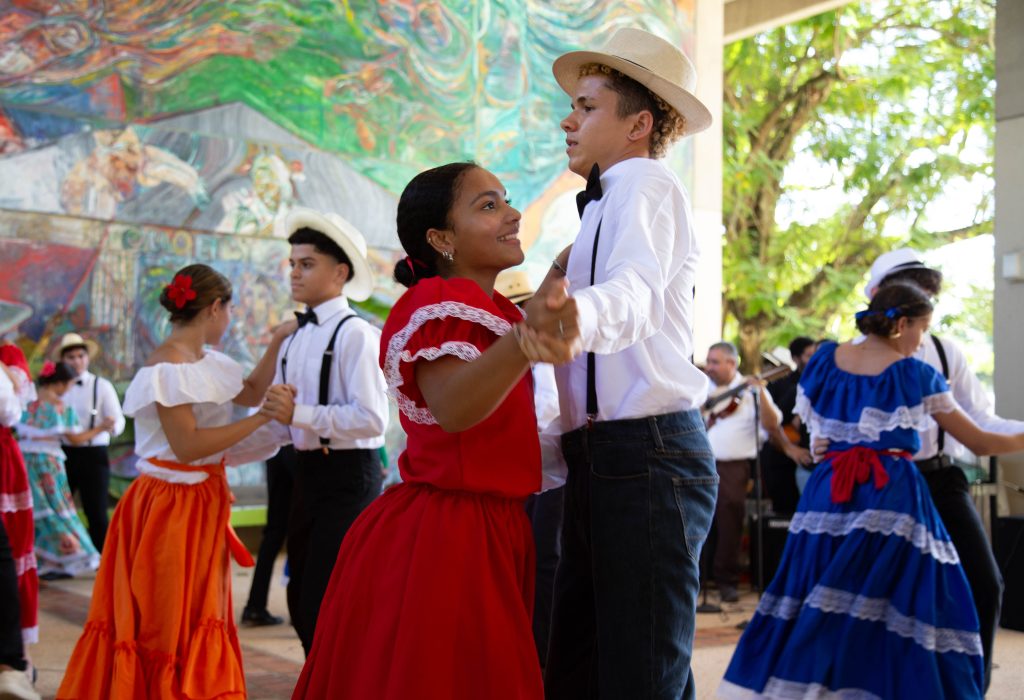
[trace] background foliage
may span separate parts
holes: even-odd
[[[795,335],[845,335],[852,331],[851,313],[865,302],[861,293],[867,268],[879,253],[908,245],[922,251],[992,231],[992,149],[994,126],[994,3],[983,1],[890,0],[858,3],[731,44],[725,48],[724,171],[724,288],[725,336],[737,338],[747,371],[759,367],[759,350],[785,344]],[[990,304],[968,303],[957,323],[990,324]],[[953,221],[946,215],[952,202],[964,221]]]

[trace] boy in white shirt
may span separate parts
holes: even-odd
[[[707,378],[691,363],[694,286],[698,251],[687,198],[677,178],[660,160],[671,141],[708,127],[711,114],[692,94],[696,76],[691,63],[677,47],[642,30],[620,29],[600,51],[574,51],[554,61],[555,78],[572,99],[571,113],[563,120],[570,170],[588,179],[587,191],[578,195],[582,225],[567,261],[560,255],[554,266],[566,274],[578,309],[584,355],[556,370],[561,405],[562,449],[568,466],[561,559],[556,577],[551,636],[545,679],[546,697],[555,700],[586,697],[679,699],[695,697],[690,665],[695,620],[699,552],[711,523],[718,481],[712,454],[698,409],[707,395]]]

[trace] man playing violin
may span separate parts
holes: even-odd
[[[745,377],[738,373],[739,355],[733,343],[722,341],[712,345],[708,352],[705,370],[713,384],[711,397],[706,403],[705,419],[720,481],[714,523],[718,534],[711,574],[718,586],[722,602],[737,602],[739,598],[737,587],[740,572],[739,557],[746,498],[752,467],[760,441],[755,426],[754,394],[759,397],[761,427],[771,441],[787,454],[797,454],[798,447],[787,440],[781,430],[781,412],[764,386],[764,380],[759,377]],[[758,388],[757,392],[747,390],[733,391],[742,387]],[[726,394],[730,397],[716,402]]]

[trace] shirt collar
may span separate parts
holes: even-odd
[[[329,319],[342,312],[346,311],[350,308],[346,297],[342,295],[326,301],[313,308],[313,310],[316,314],[317,318],[317,325],[322,326]]]
[[[606,190],[614,185],[617,180],[629,177],[631,173],[646,165],[653,159],[641,157],[633,157],[617,162],[601,173],[601,181],[602,189]]]

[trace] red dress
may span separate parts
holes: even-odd
[[[0,514],[9,539],[18,577],[19,602],[23,639],[25,643],[36,643],[38,639],[38,590],[39,586],[34,548],[34,526],[32,500],[26,467],[21,451],[9,428],[0,425]],[[29,380],[29,371],[25,357],[20,348],[12,344],[1,344],[0,349],[0,361],[9,366],[19,368]]]
[[[524,498],[541,487],[541,464],[531,384],[528,372],[491,416],[468,430],[448,434],[437,425],[415,384],[414,363],[449,354],[471,362],[523,317],[517,308],[498,293],[490,298],[470,280],[432,278],[419,282],[397,301],[385,325],[381,342],[381,363],[392,396],[397,400],[408,442],[398,461],[404,483],[387,491],[362,513],[345,536],[319,616],[313,647],[292,698],[359,699],[529,700],[543,698],[542,680],[531,629],[534,574],[534,550],[530,525],[524,511]]]

